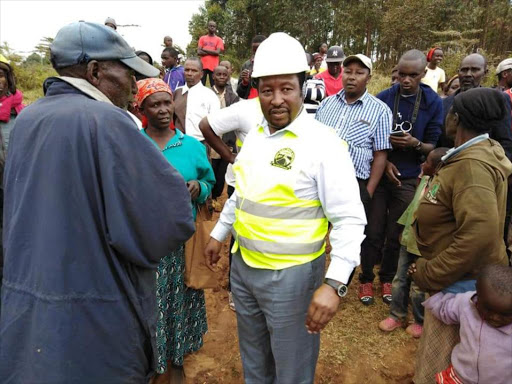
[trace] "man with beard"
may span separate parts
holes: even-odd
[[[302,87],[309,69],[304,50],[299,42],[285,33],[274,33],[262,43],[256,53],[252,77],[256,79],[264,120],[249,131],[242,149],[233,167],[236,179],[236,189],[226,204],[205,251],[206,263],[212,268],[218,261],[222,243],[233,228],[235,235],[231,276],[231,286],[236,308],[240,348],[246,383],[313,383],[319,350],[320,332],[335,314],[342,297],[346,294],[350,276],[359,262],[360,244],[364,237],[365,216],[352,163],[346,146],[332,129],[314,120],[303,108]],[[333,226],[330,235],[332,248],[330,268],[325,274],[325,239],[329,221]]]

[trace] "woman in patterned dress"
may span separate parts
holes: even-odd
[[[203,345],[203,336],[207,330],[206,310],[203,290],[195,290],[187,287],[184,282],[184,246],[181,247],[161,260],[157,272],[157,293],[158,312],[156,340],[158,353],[157,370],[158,375],[152,383],[169,383],[172,376],[172,384],[183,381],[183,359],[186,354],[197,351]],[[196,205],[204,203],[210,194],[215,181],[214,174],[206,154],[206,148],[197,140],[174,129],[172,124],[173,108],[173,100],[171,90],[161,79],[149,79],[137,81],[138,91],[136,99],[140,111],[144,117],[142,134],[152,141],[162,154],[182,175],[190,191],[194,217],[196,213]]]

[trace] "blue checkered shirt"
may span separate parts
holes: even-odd
[[[325,99],[316,112],[315,119],[333,128],[340,137],[349,144],[349,152],[353,162],[357,178],[365,180],[370,177],[371,167],[374,151],[388,150],[392,148],[389,139],[392,126],[392,112],[386,104],[366,91],[358,100],[351,104],[347,104],[345,97],[345,91],[342,90],[336,94]]]

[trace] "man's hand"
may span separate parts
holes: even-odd
[[[250,76],[250,71],[248,69],[244,69],[241,73],[242,82],[244,85],[248,85],[249,84]]]
[[[397,149],[405,149],[412,148],[418,145],[419,140],[408,133],[404,133],[403,136],[394,135],[390,135],[390,141],[393,147]]]
[[[193,201],[194,200],[199,196],[201,189],[198,181],[194,180],[187,182],[187,187],[191,196],[191,200]]]
[[[401,186],[401,182],[398,178],[398,176],[402,176],[401,175],[397,168],[394,164],[389,161],[387,161],[385,171],[385,173],[389,180],[397,186],[399,187]]]
[[[222,247],[222,243],[211,237],[204,251],[205,262],[207,267],[213,271],[214,271],[217,264],[220,258],[220,252]]]
[[[334,290],[333,288],[325,284],[323,284],[315,291],[309,307],[305,324],[309,334],[317,334],[325,327],[335,314],[340,302],[340,298]]]
[[[417,272],[416,263],[412,263],[409,267],[407,273],[409,276]]]

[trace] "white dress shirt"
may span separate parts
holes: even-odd
[[[234,132],[238,140],[243,143],[249,131],[256,127],[263,122],[263,114],[257,97],[256,99],[242,100],[228,107],[215,112],[207,116],[208,122],[211,128],[217,136],[222,137],[225,133]],[[226,183],[234,188],[235,185],[235,179],[232,168],[232,164],[229,164],[226,172],[225,179]]]
[[[267,122],[263,119],[263,130],[257,129],[251,130],[245,139],[245,144],[250,140],[259,141],[251,144],[253,148],[263,146],[271,140],[280,140],[286,131],[290,131],[306,142],[311,154],[299,175],[294,190],[297,197],[303,199],[320,201],[325,215],[333,227],[330,234],[330,239],[332,247],[331,261],[326,277],[342,282],[347,283],[350,275],[360,262],[360,246],[364,238],[364,231],[366,223],[366,218],[363,206],[361,202],[359,188],[350,156],[347,149],[346,143],[341,140],[332,129],[317,121],[304,110],[289,126],[271,134]],[[223,241],[229,233],[235,220],[235,210],[237,194],[236,189],[225,205],[218,222],[210,236],[219,241]],[[244,146],[241,151],[237,158],[244,155]]]
[[[220,110],[220,102],[216,94],[210,89],[206,87],[200,81],[190,89],[186,84],[181,87],[183,96],[188,92],[187,103],[185,128],[186,134],[200,141],[204,141],[204,138],[199,128],[199,124],[202,118],[211,113],[217,110]]]

